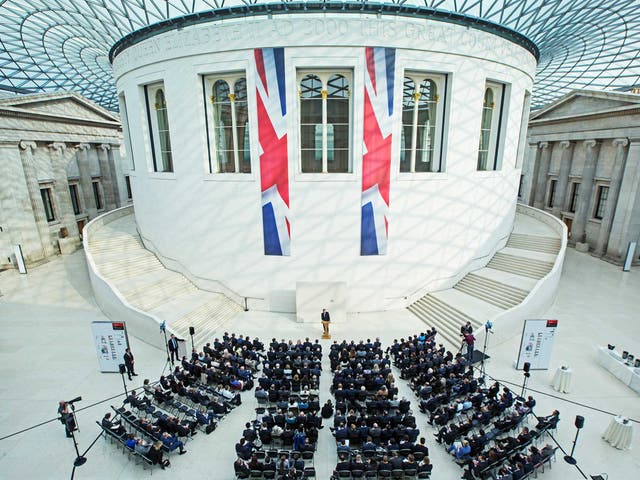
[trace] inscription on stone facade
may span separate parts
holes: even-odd
[[[330,45],[334,46],[348,45],[360,46],[380,44],[381,39],[386,45],[401,48],[414,48],[475,56],[501,62],[516,62],[522,68],[532,73],[535,66],[535,60],[521,47],[503,38],[470,28],[429,20],[416,21],[400,18],[376,18],[368,16],[353,18],[309,17],[303,18],[281,18],[234,21],[222,21],[179,29],[150,38],[121,52],[114,61],[113,70],[116,78],[130,69],[169,58],[176,57],[178,53],[188,55],[252,48],[260,46]]]

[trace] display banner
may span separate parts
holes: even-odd
[[[524,368],[524,363],[529,362],[531,370],[542,369],[548,369],[555,335],[558,323],[558,320],[542,319],[534,319],[532,320],[525,320],[517,362],[516,369],[520,370]]]
[[[365,51],[366,65],[364,92],[364,111],[362,177],[361,218],[361,255],[383,255],[387,253],[391,156],[394,107],[395,49],[378,47],[367,47]]]
[[[259,148],[263,227],[264,249],[265,255],[290,256],[290,237],[287,130],[286,87],[283,48],[254,49],[255,67],[256,71],[257,109]]]
[[[125,322],[120,322],[93,321],[92,324],[92,330],[101,372],[119,372],[119,365],[124,363],[124,354],[129,345]]]

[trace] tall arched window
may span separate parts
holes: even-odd
[[[209,77],[202,80],[209,85],[210,97],[209,134],[210,150],[210,172],[221,173],[251,173],[251,166],[249,132],[246,79],[238,74],[227,74],[223,76]]]
[[[163,89],[157,89],[155,96],[155,104],[157,119],[160,148],[160,152],[162,163],[161,171],[165,172],[169,172],[173,171],[171,145],[169,131],[167,107]]]
[[[163,82],[144,86],[147,109],[147,115],[148,125],[151,143],[150,147],[153,163],[153,170],[156,172],[173,172],[173,166],[169,124],[167,105]]]
[[[441,171],[442,136],[444,112],[444,102],[440,97],[440,90],[444,91],[447,77],[434,75],[427,77],[422,74],[414,74],[406,73],[403,84],[403,101],[400,158],[400,172],[436,172]]]
[[[484,93],[483,102],[479,145],[477,165],[477,170],[496,170],[498,167],[498,159],[500,136],[500,131],[502,127],[503,108],[505,88],[503,84],[487,82]]]
[[[350,152],[351,113],[349,83],[349,73],[319,72],[317,73],[303,73],[299,75],[300,81],[300,128],[301,172],[306,173],[345,173],[351,171]]]

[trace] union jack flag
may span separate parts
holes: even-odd
[[[273,255],[286,256],[290,255],[289,191],[288,174],[287,121],[285,81],[284,48],[254,49],[256,74],[257,108],[259,148],[264,246],[264,255]]]
[[[364,145],[361,207],[361,255],[382,255],[387,253],[389,210],[390,171],[394,105],[395,49],[376,47],[366,47],[366,69],[364,91],[364,124],[363,139]]]

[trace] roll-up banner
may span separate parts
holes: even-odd
[[[558,324],[558,320],[553,319],[532,319],[530,320],[525,320],[516,367],[517,370],[522,370],[526,362],[530,363],[531,370],[539,370],[548,369],[555,335]]]
[[[129,347],[125,322],[94,321],[92,324],[92,330],[101,372],[119,372],[119,364],[124,363],[124,358],[125,350]]]

